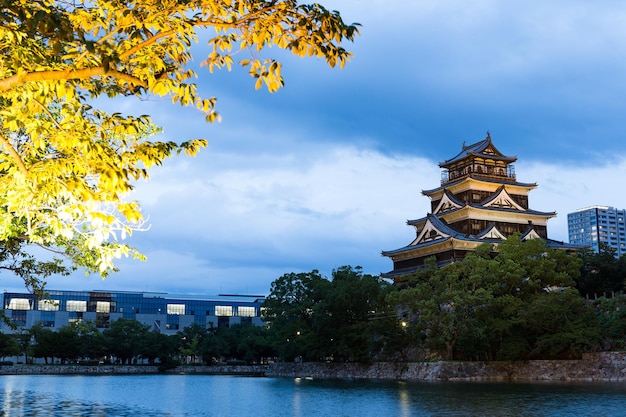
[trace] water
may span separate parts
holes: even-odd
[[[357,381],[335,381],[191,375],[70,376],[38,375],[34,376],[0,376],[0,416],[89,416],[104,417],[145,416],[277,416],[310,417],[349,416],[370,417],[400,416],[404,417],[423,416],[451,417],[458,416],[626,416],[626,383],[573,384],[413,383]]]

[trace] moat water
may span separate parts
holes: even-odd
[[[64,376],[48,375],[23,376],[0,376],[0,416],[96,416],[100,417],[147,416],[285,416],[302,417],[357,416],[361,417],[428,416],[626,416],[626,383],[552,383],[530,384],[506,383],[412,383],[371,381],[321,380],[194,375]]]

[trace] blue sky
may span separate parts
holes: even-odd
[[[516,171],[519,182],[538,182],[538,188],[530,193],[530,208],[558,212],[558,217],[548,222],[549,237],[567,241],[566,215],[579,208],[597,204],[626,208],[625,180],[626,176],[626,3],[615,1],[532,1],[517,3],[497,1],[464,1],[335,0],[320,2],[330,9],[340,10],[345,21],[362,23],[361,34],[353,45],[345,45],[356,55],[344,70],[330,69],[320,60],[296,58],[271,48],[263,56],[281,58],[286,87],[275,94],[254,90],[254,82],[242,69],[216,74],[200,69],[198,82],[204,95],[217,97],[222,123],[210,125],[194,109],[177,107],[166,100],[118,100],[115,109],[129,114],[150,114],[164,129],[164,139],[207,138],[210,146],[196,158],[178,157],[153,170],[150,181],[139,184],[131,197],[140,201],[152,229],[134,235],[130,242],[148,256],[148,262],[121,260],[121,272],[106,279],[77,273],[70,277],[49,279],[48,288],[153,291],[188,294],[246,293],[267,295],[272,281],[285,273],[318,269],[327,276],[338,265],[361,265],[367,273],[377,274],[392,269],[392,263],[379,252],[401,247],[413,240],[414,232],[404,221],[424,216],[429,211],[429,200],[420,191],[437,187],[441,175],[437,164],[459,152],[462,144],[482,140],[489,129],[495,145],[505,154],[517,156]],[[4,278],[5,288],[19,288],[19,282]],[[199,44],[194,51],[201,54],[205,49]]]

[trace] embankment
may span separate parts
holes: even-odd
[[[376,363],[371,365],[319,363],[286,363],[274,364],[268,368],[266,375],[276,377],[294,377],[368,379],[419,381],[605,381],[626,381],[626,352],[606,352],[602,353],[585,354],[581,360],[549,360],[515,361],[471,362],[443,361],[400,363]]]
[[[151,374],[164,373],[158,366],[141,365],[137,366],[131,365],[29,365],[17,364],[19,365],[6,365],[0,366],[0,375],[6,375],[69,374],[100,375]],[[239,366],[225,365],[223,366],[181,366],[166,370],[165,373],[230,375],[253,376],[265,376],[267,372],[267,365]]]
[[[300,378],[333,379],[365,379],[423,381],[585,381],[611,382],[626,381],[626,352],[605,352],[601,353],[584,354],[582,360],[559,360],[470,362],[444,361],[400,363],[383,362],[370,365],[326,363],[277,363],[269,365],[247,366],[183,366],[167,370],[166,373],[258,376]],[[39,374],[88,374],[92,375],[131,374],[155,374],[160,372],[157,366],[131,366],[109,365],[90,366],[74,365],[0,365],[0,375]]]

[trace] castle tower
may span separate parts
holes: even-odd
[[[431,213],[420,219],[410,220],[406,223],[415,228],[416,238],[408,245],[398,249],[381,252],[393,261],[393,270],[382,275],[395,281],[404,275],[414,272],[423,266],[426,258],[435,256],[438,264],[443,265],[461,259],[469,252],[486,242],[497,243],[518,232],[523,240],[537,238],[545,239],[549,246],[565,248],[566,244],[547,239],[547,221],[556,216],[556,212],[540,212],[529,208],[528,193],[537,187],[536,183],[517,183],[514,164],[518,157],[503,155],[493,144],[489,132],[485,139],[468,146],[463,145],[460,153],[438,165],[442,168],[441,186],[421,193],[431,199]]]

